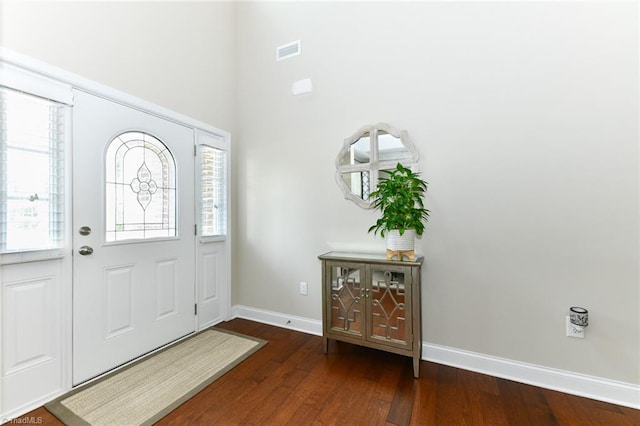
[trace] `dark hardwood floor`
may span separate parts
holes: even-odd
[[[240,424],[273,425],[515,425],[640,425],[640,411],[432,363],[422,361],[420,379],[412,379],[412,359],[331,340],[328,355],[323,354],[320,337],[239,319],[217,326],[268,340],[267,345],[160,421],[158,425],[229,425]],[[42,407],[24,416],[40,418],[45,426],[62,424]]]

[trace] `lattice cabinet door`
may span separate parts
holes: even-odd
[[[414,377],[418,378],[421,355],[421,266],[424,260],[421,255],[412,261],[386,259],[385,253],[371,253],[339,252],[324,253],[318,258],[322,260],[323,304],[323,352],[328,353],[330,339],[382,350],[412,357]]]
[[[386,265],[369,265],[366,300],[368,314],[367,337],[371,341],[401,348],[411,348],[413,336],[412,329],[412,279],[411,268]]]
[[[326,293],[326,305],[328,309],[326,313],[327,329],[332,333],[343,334],[352,338],[364,338],[366,325],[364,312],[366,308],[365,301],[365,265],[339,262],[328,262],[327,266],[328,280],[324,285],[328,287]]]

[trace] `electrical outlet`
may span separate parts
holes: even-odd
[[[308,295],[308,287],[307,282],[300,282],[299,285],[299,294],[302,295]]]
[[[584,339],[585,335],[584,327],[575,326],[575,325],[570,322],[570,317],[566,315],[566,336],[568,337],[579,338]]]

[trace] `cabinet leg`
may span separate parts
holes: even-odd
[[[329,353],[328,352],[328,340],[330,340],[326,337],[323,337],[323,349],[325,354]]]
[[[414,356],[413,359],[413,368],[414,378],[416,378],[416,379],[420,377],[419,373],[420,365],[420,357]]]

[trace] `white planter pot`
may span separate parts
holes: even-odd
[[[391,230],[386,233],[386,249],[394,251],[413,251],[415,247],[415,237],[416,235],[415,230],[411,229],[409,230],[405,230],[404,234],[400,236],[399,230]]]

